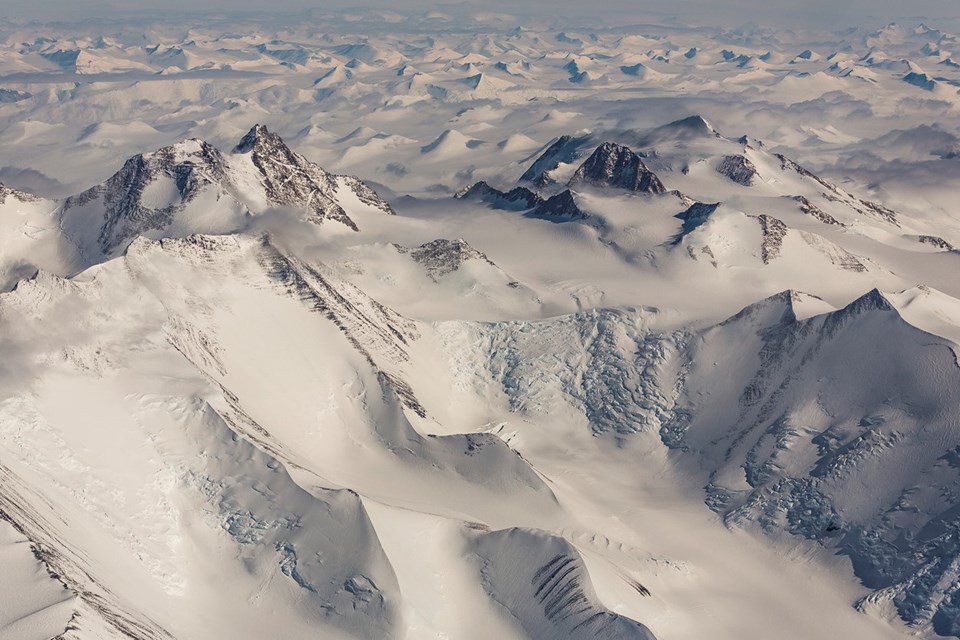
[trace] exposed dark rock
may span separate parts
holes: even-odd
[[[536,208],[526,214],[529,217],[539,218],[556,222],[563,222],[587,219],[589,216],[579,208],[570,190],[566,190],[540,203]]]
[[[583,184],[600,187],[610,187],[624,189],[631,191],[657,194],[666,192],[665,187],[656,175],[648,169],[639,156],[626,146],[606,142],[598,147],[593,153],[579,168],[567,185],[572,186]]]
[[[767,264],[779,255],[783,241],[788,229],[786,225],[778,219],[768,215],[763,214],[758,217],[762,231],[761,257],[763,264]]]
[[[745,186],[750,186],[754,184],[759,175],[755,165],[743,155],[732,155],[730,156],[725,156],[717,166],[717,172],[735,182]]]
[[[41,200],[41,198],[25,192],[10,188],[0,183],[0,205],[5,204],[8,197],[21,202],[36,202]]]
[[[810,200],[803,196],[794,196],[793,199],[799,203],[799,207],[802,212],[813,217],[826,224],[843,226],[840,222],[813,204]]]
[[[436,281],[443,276],[458,270],[463,263],[469,260],[481,260],[494,265],[484,254],[475,249],[462,239],[453,240],[443,239],[438,239],[419,246],[410,253],[412,259],[425,267],[427,274],[432,280]]]
[[[918,238],[919,242],[932,245],[938,248],[948,251],[954,251],[955,247],[950,243],[938,236],[926,235],[920,235]]]
[[[573,162],[576,158],[580,147],[585,141],[585,137],[576,137],[566,135],[559,138],[542,153],[520,178],[520,182],[528,182],[540,189],[556,182],[551,174],[560,164]]]
[[[677,214],[675,217],[683,221],[683,226],[679,235],[673,239],[673,244],[677,244],[686,235],[704,223],[717,209],[721,203],[709,203],[695,202],[685,210]]]
[[[33,96],[28,92],[23,92],[4,88],[0,88],[0,104],[17,102],[29,99]]]
[[[332,197],[337,188],[335,177],[289,149],[279,136],[268,131],[267,127],[257,124],[245,135],[234,149],[234,153],[249,154],[252,162],[259,171],[267,199],[274,205],[306,207],[313,213],[311,220],[318,222],[328,219],[336,220],[355,230],[359,229],[343,209]]]
[[[478,200],[489,204],[498,209],[522,211],[532,209],[544,201],[536,192],[524,187],[516,187],[507,193],[492,187],[483,180],[455,194],[456,199]]]
[[[806,178],[813,180],[826,190],[821,194],[827,199],[838,202],[843,202],[858,212],[865,215],[877,215],[887,222],[899,226],[896,213],[890,209],[876,203],[858,198],[821,178],[781,154],[775,155],[780,161],[782,170],[791,170]],[[815,208],[804,198],[805,206],[802,202],[802,207],[807,206]],[[828,224],[840,224],[835,220]],[[823,215],[832,220],[831,216]],[[797,196],[798,202],[801,197]],[[810,212],[805,210],[805,214]]]
[[[106,181],[80,194],[67,198],[63,205],[63,214],[67,214],[71,209],[83,206],[101,197],[104,209],[104,221],[97,239],[100,250],[108,254],[136,236],[152,230],[163,229],[171,224],[176,213],[181,211],[209,185],[223,185],[227,183],[225,160],[219,151],[207,143],[193,138],[146,155],[139,154],[129,159],[120,170]],[[144,193],[150,184],[160,177],[174,179],[179,196],[179,201],[155,209],[143,203]]]

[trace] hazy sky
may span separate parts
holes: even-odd
[[[587,16],[598,18],[626,17],[632,22],[643,22],[666,15],[675,15],[692,23],[707,24],[717,21],[725,23],[751,21],[800,26],[844,26],[862,23],[873,24],[879,19],[960,17],[960,0],[765,0],[559,0],[485,0],[481,2],[441,2],[426,0],[363,0],[362,4],[380,8],[410,9],[451,8],[473,10],[499,10],[550,17]],[[39,20],[75,19],[88,15],[96,18],[145,11],[160,13],[172,10],[192,13],[234,11],[295,11],[309,8],[330,9],[356,8],[361,3],[342,0],[309,1],[304,0],[154,0],[0,0],[0,16]]]

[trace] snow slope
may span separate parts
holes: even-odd
[[[449,6],[441,13],[318,11],[301,24],[212,17],[203,27],[134,20],[110,34],[83,24],[31,27],[0,20],[0,223],[0,636],[15,638],[587,638],[960,638],[956,515],[960,325],[960,220],[955,212],[958,75],[948,62],[959,39],[944,26],[819,33],[759,28],[573,24],[535,20],[515,30],[510,17]]]

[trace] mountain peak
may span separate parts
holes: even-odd
[[[579,136],[563,135],[550,144],[524,173],[520,178],[520,182],[528,182],[539,188],[548,186],[555,181],[551,174],[562,164],[571,163],[577,158],[580,146],[586,141],[586,136]]]
[[[285,144],[279,136],[270,132],[265,125],[257,123],[244,135],[234,149],[234,153],[248,153],[257,149],[261,149],[265,146],[274,146],[281,145],[286,148]]]
[[[844,310],[852,314],[861,313],[867,311],[892,311],[900,314],[896,308],[878,288],[874,288],[869,291],[849,304]]]
[[[155,151],[135,156],[128,161],[141,161],[157,165],[167,169],[180,165],[185,165],[190,167],[201,166],[210,166],[222,168],[223,162],[220,151],[202,139],[196,138],[189,138],[161,148]]]
[[[542,203],[543,199],[535,192],[523,186],[516,187],[507,192],[502,191],[493,187],[483,180],[459,191],[454,197],[463,200],[477,200],[488,204],[497,209],[514,210],[529,210]]]
[[[640,140],[640,144],[645,147],[669,141],[683,141],[692,139],[715,138],[721,138],[720,134],[706,119],[699,115],[692,115],[657,127],[644,133]]]
[[[428,275],[432,280],[436,281],[443,276],[458,270],[463,263],[472,260],[481,260],[493,265],[487,256],[474,248],[461,238],[454,240],[440,238],[436,240],[425,243],[414,249],[411,253],[413,260],[424,266]]]
[[[38,196],[14,189],[0,183],[0,205],[4,204],[7,198],[11,197],[21,202],[35,202],[41,200]]]
[[[779,292],[746,306],[733,316],[721,322],[719,326],[726,326],[740,322],[747,321],[751,323],[766,327],[793,323],[797,321],[794,305],[800,300],[800,292],[790,289]]]
[[[556,222],[565,222],[587,219],[588,215],[580,209],[575,200],[571,191],[568,189],[543,201],[525,215],[532,218],[538,218]]]
[[[312,212],[311,220],[318,223],[326,219],[336,220],[355,230],[359,229],[335,198],[338,188],[337,179],[322,168],[291,150],[279,136],[269,131],[265,125],[255,124],[234,148],[234,154],[247,155],[256,171],[256,177],[263,187],[267,201],[274,205],[304,207]]]
[[[610,142],[605,142],[598,147],[576,172],[570,181],[568,186],[579,184],[587,184],[595,186],[607,186],[632,191],[658,194],[666,191],[665,187],[656,175],[646,167],[641,158],[628,147]]]
[[[684,129],[689,131],[712,135],[717,135],[716,129],[704,118],[700,115],[693,115],[670,123],[666,126],[675,128],[679,130]]]

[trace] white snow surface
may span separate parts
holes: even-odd
[[[650,25],[524,24],[502,14],[323,13],[296,24],[222,17],[186,30],[172,18],[116,26],[0,23],[0,269],[0,637],[4,640],[398,638],[864,639],[960,637],[960,255],[958,86],[957,36],[940,24],[833,33]],[[597,149],[631,149],[578,170]],[[652,171],[664,190],[638,179]]]

